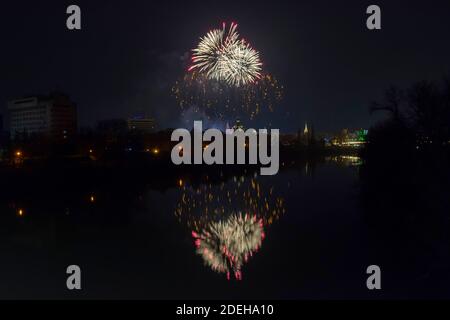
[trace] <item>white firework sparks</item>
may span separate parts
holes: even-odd
[[[262,220],[257,220],[256,216],[252,217],[240,214],[238,215],[233,215],[225,221],[213,222],[208,225],[208,227],[199,234],[192,232],[197,248],[197,253],[202,256],[206,264],[210,266],[215,271],[222,273],[227,273],[228,279],[230,275],[230,271],[233,271],[236,279],[240,280],[242,277],[241,269],[244,263],[261,247],[262,241],[265,237]]]
[[[259,53],[255,50],[247,43],[243,39],[239,39],[239,35],[237,32],[237,24],[232,23],[230,28],[227,32],[225,22],[222,29],[216,29],[209,31],[205,37],[201,38],[198,47],[193,50],[192,65],[189,70],[196,70],[201,73],[205,74],[207,78],[225,82],[231,85],[238,86],[249,84],[254,82],[261,77],[262,64],[259,57]]]

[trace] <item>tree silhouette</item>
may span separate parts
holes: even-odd
[[[442,84],[426,81],[421,81],[411,86],[406,92],[393,86],[386,90],[384,101],[380,103],[376,102],[371,105],[370,112],[384,111],[388,113],[389,117],[385,122],[374,127],[369,137],[369,142],[389,144],[390,141],[400,145],[399,139],[404,139],[409,140],[407,136],[413,135],[417,147],[428,146],[426,148],[447,146],[450,139],[450,81],[445,78]]]

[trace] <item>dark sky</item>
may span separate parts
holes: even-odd
[[[170,88],[183,69],[183,56],[198,44],[198,39],[211,28],[219,27],[222,21],[239,22],[239,31],[261,54],[265,70],[275,75],[285,85],[285,98],[270,120],[273,126],[292,132],[306,122],[313,122],[317,130],[334,130],[344,127],[367,127],[376,120],[368,111],[368,105],[381,97],[385,88],[392,84],[405,86],[422,79],[438,80],[450,72],[450,1],[311,1],[178,1],[55,1],[27,1],[2,2],[0,24],[1,45],[0,60],[0,114],[5,112],[7,100],[27,94],[40,93],[44,94],[56,89],[67,92],[78,105],[80,125],[93,125],[100,119],[127,117],[141,112],[156,117],[162,126],[180,126],[179,110],[170,94]],[[66,6],[77,3],[82,9],[82,31],[70,31],[66,29]],[[366,7],[372,3],[382,7],[382,31],[366,30]]]

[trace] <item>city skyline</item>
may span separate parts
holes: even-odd
[[[61,127],[60,133],[69,130],[71,135],[78,134],[88,131],[99,132],[103,131],[109,127],[117,127],[114,129],[121,130],[124,128],[129,131],[138,130],[149,133],[174,129],[169,127],[163,128],[159,126],[157,119],[149,117],[144,113],[138,113],[130,115],[125,118],[106,118],[101,120],[95,121],[92,126],[79,126],[78,123],[77,105],[73,102],[68,94],[61,92],[52,92],[48,94],[29,95],[14,99],[7,102],[8,108],[4,114],[0,114],[0,131],[5,131],[14,141],[14,136],[18,133],[44,133],[48,125],[49,119],[43,120],[42,127],[36,128],[30,123],[18,122],[11,116],[14,112],[16,115],[19,111],[15,105],[26,103],[28,108],[32,105],[39,114],[41,108],[50,108],[47,105],[51,106],[54,100],[62,97],[74,106],[73,114],[69,115],[73,118],[73,123],[66,127]],[[217,127],[215,121],[207,121],[206,129],[212,128],[222,130],[233,127],[238,123],[245,132],[246,128],[239,118],[234,121],[231,119],[222,123],[225,127]],[[283,131],[282,134],[294,134],[300,132],[303,125],[305,130],[310,126],[311,129],[317,125],[307,120],[299,121],[299,127],[291,131]],[[361,127],[344,127],[333,130],[316,132],[316,134],[323,135],[337,134],[343,130],[356,130],[361,129],[368,130]],[[51,112],[47,111],[45,115],[51,118]],[[18,125],[23,130],[17,130]],[[192,129],[192,125],[187,129]]]

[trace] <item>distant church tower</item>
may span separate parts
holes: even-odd
[[[305,121],[305,125],[303,133],[306,137],[309,133],[309,131],[307,123]]]
[[[305,124],[303,131],[300,129],[298,134],[298,138],[301,145],[305,146],[309,146],[311,139],[312,132],[308,125],[306,121]]]

